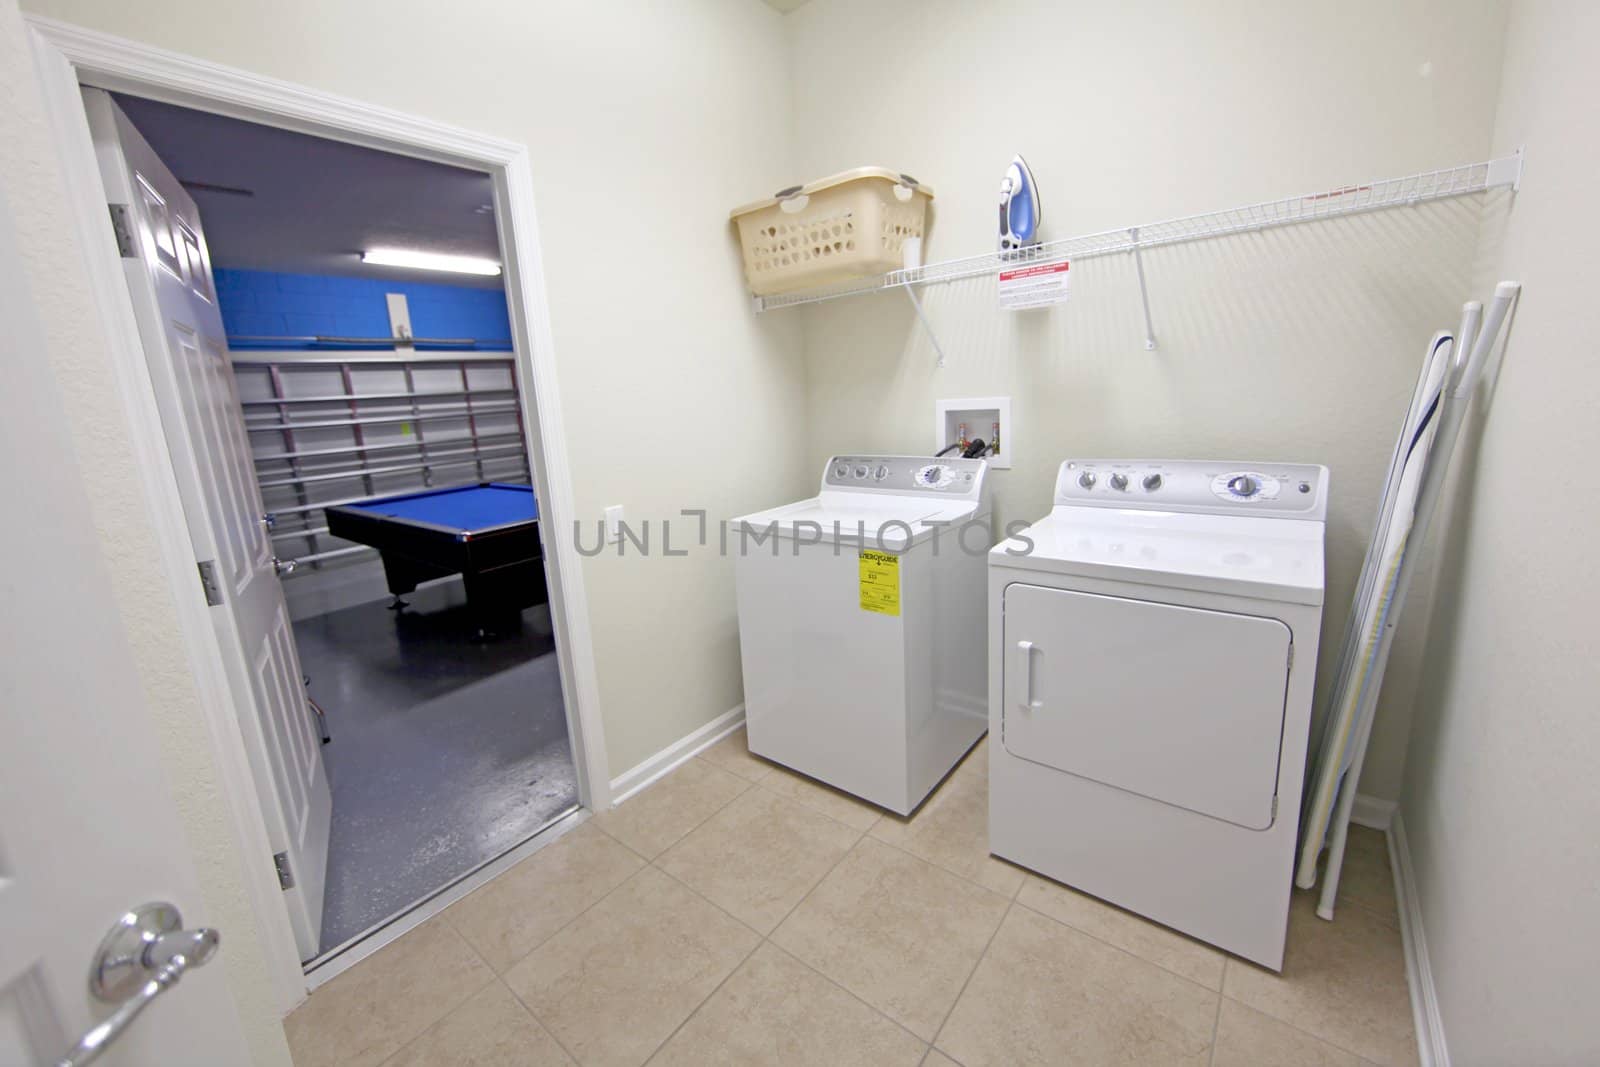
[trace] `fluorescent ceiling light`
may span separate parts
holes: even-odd
[[[400,249],[372,249],[362,253],[363,262],[371,264],[416,269],[491,276],[501,275],[501,264],[489,260]]]

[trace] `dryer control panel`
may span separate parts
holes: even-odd
[[[1325,520],[1328,468],[1309,464],[1218,461],[1074,459],[1062,462],[1056,482],[1054,504],[1139,510]]]
[[[918,494],[949,498],[978,500],[982,497],[988,465],[985,460],[949,457],[907,456],[875,456],[860,454],[832,456],[824,469],[822,488],[829,491],[850,490],[890,493],[897,495]]]

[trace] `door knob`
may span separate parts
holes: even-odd
[[[112,1015],[86,1032],[70,1052],[57,1063],[57,1067],[80,1067],[95,1060],[156,998],[176,984],[190,968],[203,966],[215,956],[220,944],[220,934],[212,928],[183,929],[181,913],[173,904],[157,902],[141,906],[123,915],[102,940],[93,960],[89,978],[90,991],[100,1000],[121,1005]]]

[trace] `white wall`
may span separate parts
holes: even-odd
[[[1592,469],[1600,448],[1595,399],[1600,393],[1600,364],[1594,359],[1600,314],[1593,292],[1593,177],[1600,169],[1600,8],[1588,2],[1516,3],[1512,10],[1494,145],[1501,151],[1526,143],[1529,162],[1523,187],[1508,215],[1485,226],[1483,290],[1497,278],[1516,278],[1525,285],[1498,372],[1464,431],[1427,652],[1400,808],[1411,848],[1430,960],[1452,1062],[1458,1065],[1600,1063],[1595,954],[1600,941],[1600,772],[1600,657],[1596,657],[1594,616],[1600,578],[1594,547],[1600,515]]]
[[[797,496],[810,479],[801,458],[803,395],[797,321],[753,317],[744,294],[725,211],[781,183],[791,172],[787,62],[780,16],[752,0],[674,2],[508,3],[462,0],[444,9],[430,0],[400,0],[382,5],[194,0],[132,5],[108,0],[29,0],[29,10],[204,58],[524,143],[530,147],[573,481],[580,515],[596,521],[605,505],[624,503],[630,519],[668,517],[688,506],[730,516]],[[731,568],[710,551],[684,559],[594,557],[585,568],[608,753],[615,775],[740,702],[741,694]]]
[[[793,182],[872,162],[905,171],[936,188],[929,260],[993,249],[996,187],[1012,154],[1024,153],[1042,186],[1046,238],[1070,236],[1487,158],[1505,11],[1500,3],[1355,3],[1336,12],[1277,2],[1140,5],[1032,0],[980,5],[954,0],[813,0],[790,16],[797,150]],[[941,397],[1011,394],[1018,427],[1007,445],[1017,466],[994,477],[1001,519],[1034,518],[1048,509],[1055,467],[1069,455],[1264,458],[1326,463],[1333,470],[1322,676],[1330,673],[1389,455],[1429,336],[1454,323],[1469,286],[1480,209],[1476,198],[1156,251],[1145,256],[1160,350],[1147,354],[1132,263],[1123,257],[1081,263],[1069,307],[1007,316],[995,310],[992,279],[925,288],[924,302],[950,360],[942,371],[904,296],[886,293],[780,313],[805,320],[809,461],[843,450],[930,451],[933,401]],[[1397,796],[1414,664],[1400,647],[1362,791]]]

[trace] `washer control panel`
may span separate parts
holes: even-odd
[[[828,490],[854,489],[904,494],[913,492],[941,496],[979,498],[988,467],[985,460],[942,457],[839,455],[831,458],[825,468],[822,484]]]
[[[1263,502],[1276,499],[1282,484],[1277,477],[1254,470],[1227,471],[1213,478],[1211,486],[1213,494],[1222,500],[1241,502]]]
[[[1160,511],[1227,514],[1253,514],[1290,518],[1325,518],[1328,470],[1320,465],[1222,461],[1073,459],[1062,463],[1056,480],[1055,504]]]

